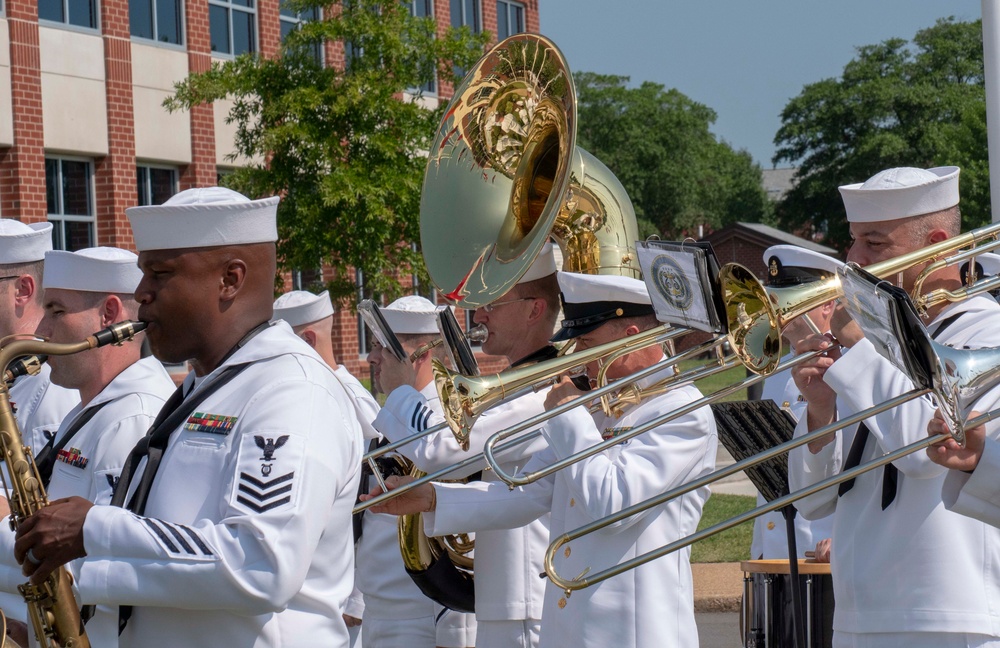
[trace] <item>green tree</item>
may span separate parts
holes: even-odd
[[[840,78],[810,84],[782,110],[782,124],[774,140],[778,148],[773,162],[787,162],[798,166],[795,186],[778,206],[779,223],[791,231],[823,235],[825,243],[845,250],[850,240],[845,213],[837,186],[863,181],[884,168],[903,166],[926,167],[956,165],[963,169],[960,177],[964,227],[973,227],[989,221],[989,204],[982,39],[981,22],[958,22],[949,17],[917,33],[912,43],[896,38],[858,48],[856,58],[846,65]]]
[[[225,184],[250,196],[282,195],[278,213],[279,259],[282,269],[313,269],[326,262],[339,270],[327,287],[334,298],[356,299],[355,277],[343,271],[348,266],[363,271],[365,294],[395,295],[401,291],[396,277],[414,273],[427,283],[421,254],[408,243],[418,241],[419,196],[427,151],[444,107],[431,111],[416,100],[401,100],[404,94],[419,95],[419,88],[435,77],[454,80],[453,66],[470,67],[481,55],[488,35],[474,35],[466,28],[451,30],[439,39],[435,22],[429,18],[414,18],[400,2],[297,0],[282,5],[299,12],[320,5],[327,19],[305,23],[285,38],[280,55],[272,59],[248,54],[213,66],[210,71],[192,75],[175,86],[175,95],[164,103],[171,111],[226,98],[234,102],[226,121],[237,123],[235,158],[252,160],[226,177]],[[319,43],[345,42],[346,68],[322,65],[315,54]]]
[[[762,222],[772,216],[772,207],[762,186],[760,168],[745,151],[734,151],[728,144],[718,141],[709,129],[716,119],[716,112],[673,89],[667,90],[660,84],[645,82],[635,88],[628,88],[629,77],[582,72],[575,75],[578,98],[578,143],[607,165],[621,181],[634,205],[642,235],[656,233],[671,237],[696,232],[700,224],[712,230],[736,221]]]

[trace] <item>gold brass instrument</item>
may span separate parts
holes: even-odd
[[[64,566],[56,570],[40,585],[25,584],[18,587],[27,604],[29,618],[39,644],[47,648],[89,648],[90,644],[80,617],[80,611],[72,591],[70,574]],[[8,466],[11,480],[8,496],[11,511],[10,524],[14,530],[32,514],[49,504],[29,447],[24,446],[11,405],[8,385],[4,381],[0,386],[0,453]],[[131,339],[146,327],[144,322],[125,321],[114,325],[95,334],[78,343],[60,344],[30,339],[16,339],[5,344],[0,350],[0,373],[6,372],[13,361],[21,357],[38,354],[67,355],[110,344],[120,344]]]
[[[752,371],[766,375],[773,373],[782,354],[780,331],[793,319],[826,302],[842,295],[839,276],[795,287],[765,287],[746,267],[730,263],[721,268],[720,279],[727,318],[730,344],[745,365]],[[996,223],[864,268],[868,272],[880,278],[891,277],[922,263],[928,263],[915,280],[911,296],[919,313],[924,314],[928,309],[947,301],[958,301],[984,289],[951,292],[939,289],[923,294],[923,282],[933,273],[1000,246],[1000,223]],[[988,279],[989,285],[996,288],[1000,281]],[[957,251],[970,246],[974,248],[963,252]],[[943,255],[957,253],[949,257]]]
[[[499,43],[476,64],[455,92],[431,147],[421,195],[420,224],[422,250],[431,279],[440,293],[467,309],[489,304],[507,292],[530,266],[550,235],[561,247],[565,271],[641,277],[634,244],[638,237],[633,207],[620,182],[600,161],[576,146],[576,94],[564,56],[551,41],[536,34],[518,34]]]
[[[876,302],[860,300],[858,306],[869,306],[866,316],[875,326],[870,329],[876,338],[887,333],[908,343],[899,343],[899,352],[911,358],[913,363],[898,359],[915,372],[910,377],[918,384],[914,389],[740,461],[560,536],[550,547],[546,556],[546,571],[555,584],[567,592],[597,583],[757,516],[781,508],[790,503],[949,438],[964,444],[964,429],[983,424],[1000,416],[1000,410],[995,410],[970,421],[965,421],[977,400],[1000,383],[1000,348],[956,349],[934,342],[920,324],[915,309],[889,309],[882,315]],[[934,394],[943,413],[950,422],[951,434],[925,438],[886,454],[877,459],[817,483],[807,488],[777,499],[767,505],[623,563],[589,576],[585,573],[574,579],[566,579],[555,573],[554,560],[560,548],[567,543],[660,505],[702,487],[895,407],[926,394]],[[859,299],[858,293],[853,293],[848,301]],[[926,363],[927,374],[917,366]],[[867,284],[875,293],[880,291],[872,284]],[[854,275],[850,267],[843,273]]]

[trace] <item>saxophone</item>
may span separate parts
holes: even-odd
[[[19,590],[27,604],[29,618],[39,644],[45,648],[90,648],[89,642],[72,589],[72,578],[64,565],[56,570],[39,586],[28,583],[19,586]],[[11,510],[10,525],[15,530],[26,518],[49,504],[38,474],[30,448],[24,445],[11,404],[7,380],[0,382],[0,456],[8,465],[11,482],[8,487],[8,498]],[[131,339],[147,325],[143,322],[125,321],[102,330],[77,343],[60,344],[31,339],[15,339],[0,346],[0,374],[7,378],[8,367],[20,358],[37,354],[67,355],[110,344],[120,344]],[[7,638],[2,644],[3,648],[17,646]]]

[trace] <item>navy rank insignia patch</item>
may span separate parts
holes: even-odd
[[[183,429],[188,431],[199,432],[203,432],[225,436],[231,433],[238,419],[236,416],[228,416],[198,412],[194,412],[187,420],[184,425]]]
[[[633,429],[631,425],[626,427],[614,427],[605,429],[602,435],[602,439],[607,440],[618,436]]]
[[[275,440],[274,438],[265,438],[261,436],[255,436],[254,439],[257,446],[263,451],[263,456],[259,459],[262,461],[273,461],[275,451],[283,446],[289,438],[289,435],[282,435]]]
[[[89,462],[89,458],[82,456],[80,449],[70,447],[72,448],[59,450],[57,457],[59,461],[80,469],[85,469]]]
[[[291,496],[293,472],[282,475],[269,480],[260,480],[242,471],[240,476],[237,501],[257,513],[262,513],[290,502]]]

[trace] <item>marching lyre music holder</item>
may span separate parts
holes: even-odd
[[[673,242],[649,240],[637,242],[636,247],[644,278],[658,319],[662,322],[717,334],[724,332],[724,324],[719,314],[723,306],[718,278],[719,266],[710,243],[693,241]]]
[[[408,359],[408,355],[404,350],[400,342],[380,311],[379,307],[373,300],[365,299],[358,306],[358,311],[369,328],[383,347],[389,350],[398,361],[402,362]]]

